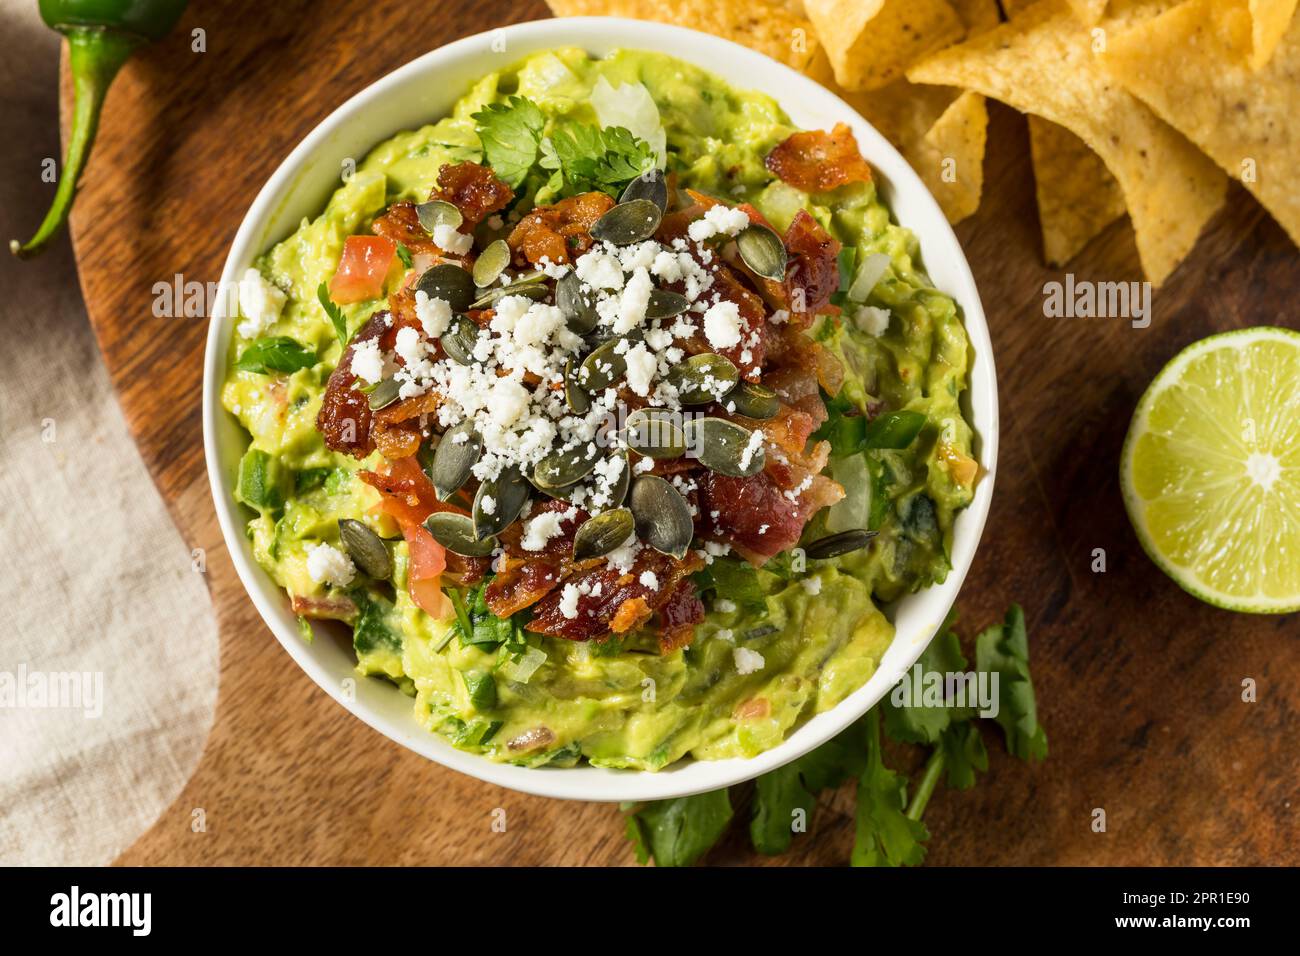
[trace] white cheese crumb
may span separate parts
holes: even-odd
[[[802,580],[803,589],[810,595],[817,595],[821,593],[822,587],[822,581],[820,577],[810,577]]]
[[[648,570],[641,573],[638,580],[640,584],[652,590],[658,591],[659,587],[659,582],[657,576],[654,572]]]
[[[855,315],[855,321],[860,330],[874,337],[879,337],[887,331],[890,320],[890,312],[886,309],[864,305],[859,308]]]
[[[618,259],[614,256],[599,252],[591,251],[582,256],[575,262],[575,270],[580,280],[595,289],[605,289],[618,290],[622,288],[624,283],[624,275]]]
[[[737,304],[729,301],[721,301],[709,306],[704,316],[704,331],[710,345],[716,349],[725,349],[739,344],[741,337],[741,322]]]
[[[765,665],[765,658],[759,653],[747,648],[735,648],[732,653],[738,675],[747,675],[761,670]]]
[[[352,348],[352,356],[350,364],[350,370],[354,376],[368,384],[375,384],[382,379],[385,365],[384,357],[379,348],[378,341],[372,339],[357,343]]]
[[[740,460],[740,466],[742,470],[748,469],[753,458],[762,446],[765,437],[764,432],[760,429],[754,429],[751,433],[746,446],[742,453]]]
[[[312,580],[319,583],[323,582],[341,587],[349,585],[355,576],[356,570],[351,558],[343,552],[329,544],[308,544],[306,564],[308,573]]]
[[[269,328],[279,317],[286,302],[286,296],[281,290],[265,279],[257,269],[249,267],[238,283],[239,307],[246,319],[238,325],[237,333],[246,338],[254,338]]]
[[[723,613],[732,613],[737,610],[737,605],[733,601],[723,598],[714,601],[714,610]]]
[[[417,290],[415,296],[415,308],[416,314],[426,335],[431,339],[439,338],[445,333],[450,324],[452,317],[452,310],[449,303],[445,299],[429,297],[427,293],[421,290]]]
[[[543,550],[548,542],[560,534],[564,513],[555,511],[549,511],[540,513],[525,523],[523,536],[521,540],[521,547],[525,550],[534,552]]]
[[[639,342],[628,350],[625,356],[626,368],[625,376],[628,385],[635,394],[645,397],[650,394],[652,381],[658,369],[658,361],[654,354],[649,351],[644,343]]]
[[[439,223],[433,231],[433,242],[441,249],[451,254],[458,255],[463,255],[471,249],[473,244],[473,236],[458,231],[455,227],[445,223]]]
[[[580,594],[579,588],[572,583],[564,584],[559,605],[562,615],[567,619],[572,620],[578,618],[578,601]]]
[[[749,217],[742,209],[715,204],[706,211],[703,218],[690,224],[688,234],[693,241],[702,242],[717,235],[734,236],[749,225]]]

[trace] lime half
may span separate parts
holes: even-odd
[[[1255,613],[1281,613],[1300,609],[1300,333],[1285,328],[1257,327],[1212,336],[1187,347],[1162,370],[1140,400],[1129,429],[1121,460],[1121,485],[1130,519],[1148,555],[1185,590],[1217,607]]]

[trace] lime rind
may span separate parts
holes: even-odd
[[[1124,503],[1141,545],[1153,562],[1188,593],[1216,607],[1239,612],[1280,614],[1300,610],[1300,397],[1300,376],[1281,373],[1300,368],[1300,331],[1275,327],[1257,327],[1213,335],[1187,347],[1163,367],[1139,401],[1123,446],[1120,473]],[[1240,359],[1247,349],[1268,341],[1284,346],[1281,367],[1253,376]],[[1179,413],[1200,403],[1205,414],[1195,418],[1194,429],[1214,434],[1211,443],[1184,439],[1175,427]],[[1255,582],[1254,590],[1224,589],[1192,566],[1216,562],[1224,573]],[[1188,371],[1199,359],[1212,387],[1196,395],[1196,381],[1187,381]],[[1260,434],[1284,437],[1267,455],[1254,452]],[[1152,529],[1152,511],[1160,525],[1176,518],[1185,522],[1162,534]],[[1254,563],[1231,562],[1254,546]],[[1220,369],[1204,361],[1218,351],[1225,355]],[[1225,405],[1245,412],[1238,417],[1221,415]],[[1158,430],[1152,426],[1152,412],[1167,418]],[[1179,446],[1196,452],[1195,457],[1179,458]],[[1162,402],[1170,388],[1181,390]],[[1234,528],[1240,541],[1222,529]]]

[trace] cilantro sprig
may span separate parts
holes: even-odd
[[[317,294],[318,300],[334,327],[340,344],[346,347],[348,340],[347,325],[345,317],[340,307],[330,298],[327,282],[320,282]]]
[[[918,865],[923,862],[930,833],[922,821],[925,810],[943,781],[951,790],[967,790],[988,767],[988,755],[980,731],[980,717],[972,707],[941,707],[918,700],[899,707],[886,698],[864,717],[835,738],[801,758],[756,779],[749,833],[756,851],[777,855],[790,849],[795,835],[810,828],[819,793],[856,779],[855,841],[850,858],[854,866]],[[627,830],[639,862],[654,860],[658,866],[693,865],[725,834],[732,815],[730,792],[724,790],[673,800],[661,801],[628,808]],[[999,711],[995,719],[1004,731],[1009,752],[1025,761],[1044,759],[1047,751],[1046,733],[1039,723],[1028,663],[1028,642],[1022,609],[1013,604],[1003,623],[987,629],[976,638],[976,672],[999,675]],[[962,672],[969,666],[950,619],[920,659],[923,672]],[[886,766],[881,730],[896,743],[930,748],[914,787],[907,776]]]
[[[545,116],[536,103],[522,96],[512,95],[503,102],[489,104],[472,115],[486,160],[499,177],[517,191],[529,181],[536,187],[546,186],[556,196],[599,190],[616,196],[627,183],[653,166],[656,160],[653,148],[623,127],[601,127],[569,121],[547,134]]]

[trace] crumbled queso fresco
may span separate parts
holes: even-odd
[[[471,366],[436,358],[435,340],[448,331],[455,316],[449,302],[418,291],[415,310],[424,334],[409,326],[398,331],[393,352],[385,354],[374,339],[354,345],[349,369],[360,381],[372,385],[391,375],[398,383],[401,400],[432,392],[438,394],[437,425],[446,430],[469,419],[483,442],[483,452],[472,473],[481,481],[493,479],[512,466],[529,473],[538,461],[556,451],[594,452],[598,432],[618,409],[618,388],[594,391],[588,413],[577,415],[565,403],[563,387],[567,362],[582,355],[583,339],[568,328],[562,310],[551,301],[506,294],[496,300],[488,327],[479,330]],[[744,326],[735,303],[722,299],[707,268],[715,253],[702,243],[716,236],[734,236],[750,224],[748,214],[739,209],[715,205],[688,227],[689,237],[662,243],[652,239],[625,246],[600,241],[570,266],[542,260],[538,268],[554,281],[574,271],[598,316],[597,329],[623,338],[616,350],[626,364],[625,385],[653,407],[681,410],[676,390],[664,377],[687,355],[675,342],[702,331],[714,350],[757,345],[759,332],[743,343]],[[545,512],[524,520],[523,549],[540,552],[579,508],[595,516],[611,505],[625,466],[625,457],[611,454],[568,496],[573,508],[566,512]],[[664,319],[647,319],[646,311],[655,282],[680,283],[690,314]],[[629,568],[639,547],[634,539],[607,557],[610,565]],[[569,586],[562,593],[562,609],[575,615],[579,594]],[[764,433],[756,429],[744,456],[746,464],[762,445]],[[611,452],[625,448],[621,436],[607,433]],[[709,545],[702,554],[707,560],[730,549]],[[718,381],[718,399],[725,395],[730,383]],[[644,471],[654,465],[649,459],[638,463]]]

